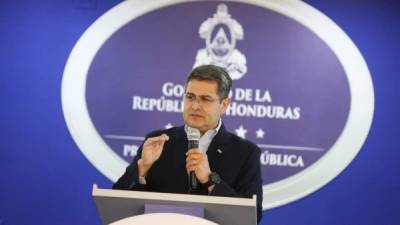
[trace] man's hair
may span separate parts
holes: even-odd
[[[191,80],[210,81],[215,81],[217,84],[217,91],[221,101],[226,98],[228,98],[232,85],[232,80],[229,75],[227,71],[223,68],[219,66],[213,65],[202,65],[193,69],[189,75],[186,82],[186,86]]]

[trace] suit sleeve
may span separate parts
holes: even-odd
[[[259,148],[255,145],[251,145],[252,150],[245,161],[239,173],[236,181],[233,187],[228,184],[222,180],[220,184],[216,184],[213,190],[210,195],[220,196],[235,197],[239,197],[252,198],[253,194],[256,194],[257,198],[257,218],[258,224],[262,217],[262,203],[263,199],[262,186],[261,172],[260,161],[260,156],[261,152]]]

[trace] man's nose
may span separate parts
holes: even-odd
[[[200,107],[199,101],[200,100],[196,99],[192,102],[192,109],[199,109]]]

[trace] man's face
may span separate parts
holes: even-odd
[[[186,88],[186,92],[184,98],[184,105],[183,118],[186,124],[191,127],[196,128],[203,134],[207,131],[211,129],[216,128],[221,115],[225,112],[230,102],[230,98],[224,99],[222,103],[217,93],[217,83],[213,81],[208,81],[192,80],[188,82]]]

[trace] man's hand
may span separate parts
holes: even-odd
[[[195,148],[197,149],[190,149],[186,154],[187,158],[186,159],[186,168],[188,172],[194,171],[196,176],[200,183],[206,183],[209,179],[209,175],[211,174],[211,170],[210,169],[207,155],[201,151],[202,150]]]
[[[169,140],[169,136],[165,135],[167,134],[162,134],[162,135],[155,137],[148,138],[144,143],[143,146],[142,154],[141,155],[141,159],[138,160],[139,176],[146,176],[146,175],[148,171],[156,160],[158,160],[161,155],[163,148],[165,142]]]

